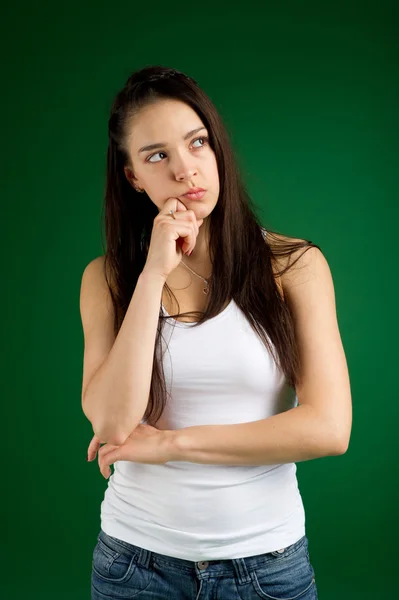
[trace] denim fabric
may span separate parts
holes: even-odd
[[[194,562],[172,557],[147,550],[110,536],[101,529],[93,553],[91,584],[91,600],[116,600],[137,598],[143,600],[259,600],[259,598],[269,600],[317,600],[317,592],[314,571],[310,561],[308,549],[308,540],[306,536],[284,549],[244,558]]]

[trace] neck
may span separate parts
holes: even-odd
[[[204,255],[200,255],[196,246],[190,256],[183,255],[182,262],[180,268],[187,271],[187,266],[194,271],[197,275],[206,279],[209,279],[212,273],[212,265],[209,258],[208,254]],[[197,250],[197,255],[195,255],[195,250]]]
[[[199,231],[194,249],[189,257],[185,255],[183,257],[184,262],[189,265],[194,264],[199,266],[203,265],[205,266],[210,263],[209,252],[208,234],[206,226],[206,219],[203,224],[199,229]]]

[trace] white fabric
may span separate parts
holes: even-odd
[[[179,461],[168,462],[164,465],[153,465],[119,461],[114,466],[114,474],[109,478],[101,508],[101,528],[108,534],[151,551],[192,561],[240,558],[277,550],[292,544],[305,535],[305,513],[297,481],[295,463],[256,466],[210,465]],[[164,324],[162,345],[164,370],[169,395],[166,408],[156,426],[162,429],[178,429],[195,425],[243,423],[263,419],[297,406],[295,390],[287,385],[285,378],[235,302],[231,301],[223,312],[198,327],[169,318]]]

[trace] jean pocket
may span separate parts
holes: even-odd
[[[314,572],[310,564],[307,549],[307,540],[305,536],[295,543],[279,551],[274,551],[266,554],[267,557],[263,564],[253,570],[251,575],[253,588],[259,597],[268,600],[298,600],[310,591],[315,584]]]
[[[134,556],[130,556],[126,554],[121,553],[110,547],[106,543],[103,539],[98,539],[97,543],[94,549],[93,554],[92,568],[94,573],[101,579],[108,582],[121,583],[125,582],[134,572],[136,565]]]

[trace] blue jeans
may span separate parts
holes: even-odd
[[[309,559],[308,540],[306,536],[284,549],[244,558],[194,562],[172,557],[147,550],[110,536],[100,529],[93,555],[91,585],[91,600],[116,600],[137,598],[141,600],[206,600],[210,598],[217,600],[297,600],[317,600],[317,594],[314,571]]]

